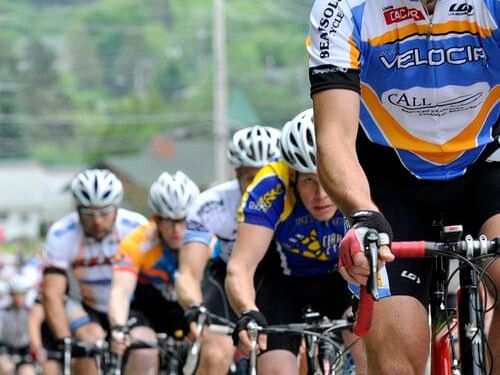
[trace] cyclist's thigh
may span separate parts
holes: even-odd
[[[224,286],[226,274],[226,263],[221,260],[218,260],[211,264],[209,270],[206,275],[204,282],[203,303],[211,313],[215,314],[236,323],[237,318],[229,303]]]
[[[375,304],[372,328],[365,341],[369,365],[374,373],[384,373],[383,369],[389,369],[393,366],[401,366],[402,373],[411,373],[407,370],[412,368],[418,373],[424,373],[429,346],[429,335],[427,310],[414,298],[406,296],[396,296],[383,299]]]

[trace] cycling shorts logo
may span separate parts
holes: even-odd
[[[450,6],[449,10],[449,14],[458,16],[465,15],[471,15],[473,12],[473,6],[467,3],[455,3]]]
[[[416,275],[415,274],[405,270],[403,270],[401,274],[401,277],[407,278],[413,281],[417,284],[420,284],[421,282],[420,278]]]
[[[387,25],[402,22],[411,19],[415,21],[420,21],[425,19],[423,12],[418,9],[414,8],[403,7],[395,8],[392,7],[384,9],[384,17]]]

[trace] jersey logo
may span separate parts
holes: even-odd
[[[419,10],[420,9],[404,7],[395,8],[391,7],[387,9],[384,9],[384,17],[387,25],[402,22],[411,19],[415,21],[420,21],[425,19],[424,13]]]
[[[266,212],[271,208],[272,204],[276,199],[279,196],[284,192],[284,187],[280,182],[275,188],[267,192],[262,196],[258,199],[257,204],[258,209],[262,211],[262,212]]]
[[[329,237],[327,240],[323,239],[323,244],[328,246],[322,246],[317,237],[317,231],[312,229],[308,236],[303,236],[297,233],[293,238],[289,238],[291,242],[295,243],[295,247],[290,248],[290,252],[303,256],[307,258],[313,258],[322,261],[327,261],[332,259],[330,252],[330,245],[334,243],[338,243],[340,239],[340,234],[339,237],[334,239]]]
[[[450,6],[449,10],[449,14],[452,15],[459,15],[457,16],[464,15],[472,15],[473,13],[473,6],[464,2],[465,3],[458,4],[460,3],[455,3]]]

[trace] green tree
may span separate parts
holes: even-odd
[[[11,44],[7,39],[0,38],[0,158],[25,157],[28,153],[28,149],[26,143],[22,126],[16,119],[17,104],[16,103],[16,91],[18,86],[16,82],[16,68],[17,60],[12,50]]]
[[[85,24],[80,23],[80,24],[73,28],[68,37],[68,46],[71,63],[71,70],[76,81],[78,88],[86,90],[91,89],[98,89],[102,84],[103,74],[101,64],[98,58],[97,50],[95,42],[92,39]]]

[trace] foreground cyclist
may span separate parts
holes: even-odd
[[[236,318],[227,300],[224,290],[224,282],[226,274],[226,265],[236,237],[236,216],[242,193],[246,188],[260,168],[279,156],[278,142],[279,130],[270,127],[254,126],[237,131],[233,136],[228,146],[228,157],[234,168],[236,179],[215,186],[203,192],[188,216],[188,229],[180,256],[180,271],[177,286],[179,301],[187,310],[186,314],[194,327],[198,314],[200,304],[205,305],[209,311],[234,322]],[[226,374],[234,356],[234,349],[230,338],[219,335],[204,334],[200,362],[197,372],[198,375],[211,374]],[[203,295],[201,289],[201,282],[210,257],[209,247],[214,236],[218,239],[221,249],[220,254],[209,267],[207,281]]]
[[[121,240],[135,228],[147,221],[142,215],[122,208],[118,208],[123,196],[122,184],[116,176],[108,170],[92,169],[81,172],[73,179],[70,186],[76,205],[76,210],[53,224],[48,231],[45,247],[45,266],[42,290],[44,307],[48,323],[56,339],[61,341],[66,337],[73,337],[91,343],[104,339],[109,328],[107,313],[112,274],[112,263]],[[88,375],[96,372],[95,360],[89,358],[75,360],[76,373]],[[54,351],[58,348],[47,348]]]
[[[381,245],[389,245],[393,238],[399,240],[431,239],[432,224],[444,216],[446,224],[464,224],[465,232],[474,235],[482,233],[491,238],[500,236],[500,162],[491,155],[498,149],[500,69],[500,2],[496,0],[462,1],[415,1],[407,0],[383,2],[375,0],[331,2],[327,0],[316,0],[312,8],[309,40],[311,94],[313,98],[318,146],[319,173],[325,189],[351,219],[352,226],[341,246],[343,276],[350,281],[365,284],[368,271],[368,261],[360,252],[366,230],[375,228],[381,235]],[[429,281],[432,267],[429,261],[397,260],[387,264],[381,273],[388,298],[376,303],[373,328],[366,341],[370,371],[375,374],[423,374],[429,350],[429,333],[427,315]],[[495,368],[493,373],[500,374],[500,311],[497,302],[489,337]],[[487,272],[494,277],[496,293],[500,284],[500,263],[497,259]],[[387,246],[380,246],[380,261],[390,262],[393,258]],[[363,127],[358,133],[358,121]]]
[[[254,319],[260,326],[301,322],[305,309],[309,307],[332,319],[339,319],[351,311],[351,298],[346,283],[336,271],[338,259],[338,244],[345,232],[344,217],[320,185],[316,172],[314,128],[311,108],[299,114],[283,127],[280,138],[281,160],[268,165],[259,172],[243,196],[239,219],[237,238],[227,269],[226,289],[232,305],[239,317],[232,339],[245,354],[251,348],[246,324]],[[300,336],[284,334],[259,336],[259,348],[265,352],[258,357],[258,369],[260,374],[298,374],[297,360],[300,344]],[[281,269],[267,270],[258,292],[254,288],[253,278],[256,268],[265,255],[274,240],[281,259]],[[365,374],[362,342],[358,342],[352,349],[358,374]],[[351,333],[343,333],[346,344],[352,343],[355,338]]]
[[[173,176],[164,171],[151,186],[149,196],[149,205],[153,213],[151,220],[128,235],[121,243],[117,256],[117,261],[113,269],[113,280],[109,308],[109,320],[111,324],[111,337],[114,351],[121,356],[132,340],[156,341],[155,333],[166,333],[172,337],[177,330],[183,331],[187,329],[184,317],[184,311],[178,303],[175,288],[178,265],[178,251],[183,242],[187,212],[199,193],[198,186],[183,173],[178,171]],[[143,349],[130,351],[126,369],[126,374],[143,374],[155,373],[158,368],[158,353],[154,350]],[[129,326],[128,321],[130,300],[133,299],[130,308],[136,321]]]

